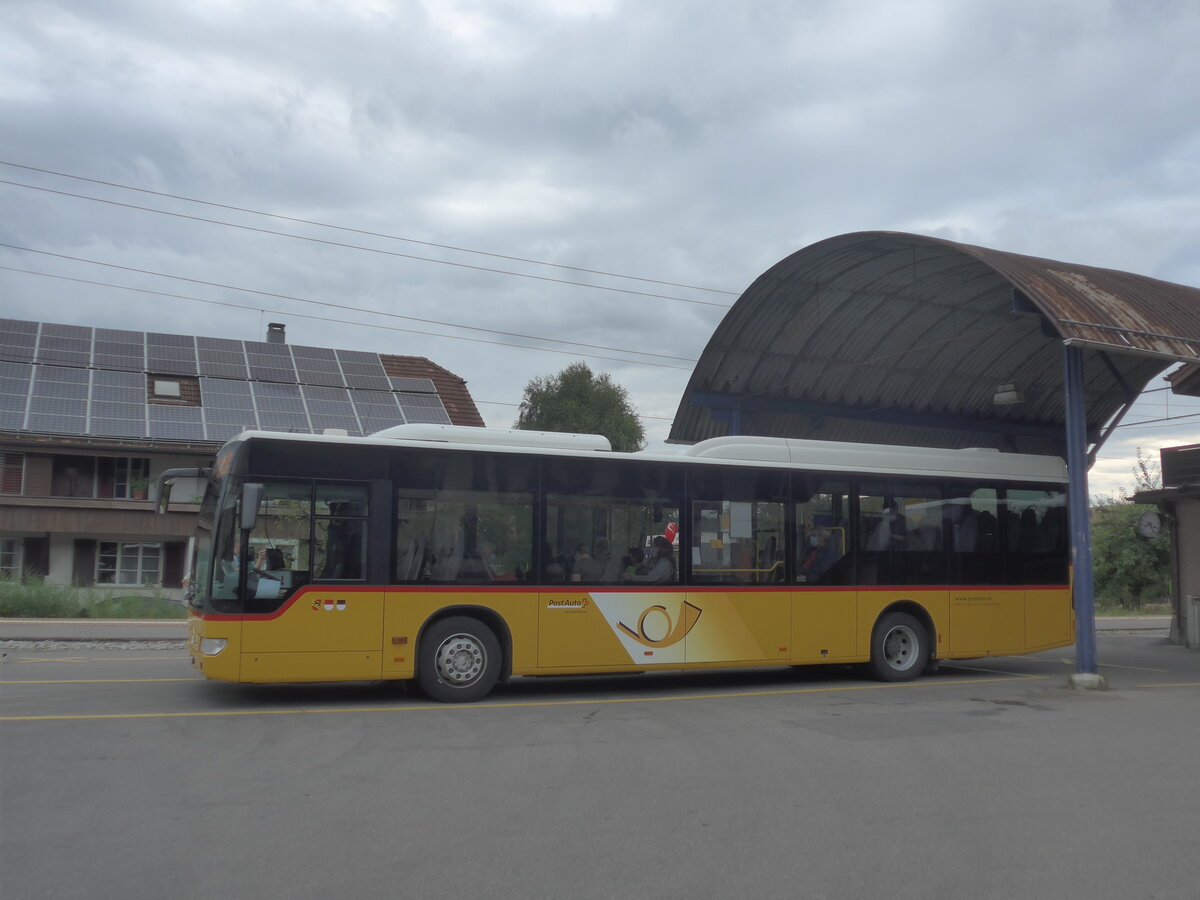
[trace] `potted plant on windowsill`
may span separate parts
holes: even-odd
[[[130,479],[129,487],[131,500],[143,500],[147,499],[149,483],[149,479],[144,477],[135,477]]]

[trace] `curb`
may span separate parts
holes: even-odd
[[[58,641],[71,642],[120,641],[124,642],[145,641],[186,641],[188,632],[188,620],[125,620],[0,618],[0,641]]]

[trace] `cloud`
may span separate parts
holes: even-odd
[[[687,363],[621,353],[611,347],[695,360],[724,312],[733,296],[431,247],[428,243],[735,292],[799,247],[848,230],[907,230],[1194,284],[1200,283],[1197,182],[1200,165],[1200,12],[1182,1],[1135,7],[1089,2],[767,2],[735,5],[658,2],[198,2],[14,0],[0,7],[0,105],[8,161],[374,233],[353,234],[0,167],[0,195],[3,242],[203,281],[596,346],[591,349],[428,326],[425,330],[496,342],[484,344],[390,329],[425,327],[362,312],[334,316],[288,300],[1,249],[1,264],[246,305],[243,311],[0,270],[5,316],[256,339],[269,321],[286,320],[292,342],[426,355],[466,378],[490,425],[510,425],[525,384],[578,358],[614,375],[646,413],[669,418],[687,381]],[[321,239],[322,244],[205,222],[199,217]],[[103,204],[101,198],[167,210],[190,220]],[[651,436],[665,436],[667,422],[653,419]]]

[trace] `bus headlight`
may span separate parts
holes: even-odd
[[[206,656],[215,656],[222,652],[227,645],[228,640],[223,638],[202,638],[200,642],[200,653]]]

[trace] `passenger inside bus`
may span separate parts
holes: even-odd
[[[653,545],[653,552],[649,566],[645,572],[638,571],[626,578],[630,581],[649,583],[669,583],[674,581],[676,569],[674,559],[673,545],[666,537],[659,535],[654,538]]]
[[[622,559],[611,552],[611,543],[607,537],[601,537],[596,540],[593,557],[601,565],[600,582],[605,583],[614,583],[620,580],[622,569]]]
[[[601,580],[604,570],[604,563],[592,556],[588,551],[585,545],[580,544],[575,547],[570,578],[572,582],[596,583]]]
[[[951,538],[951,549],[955,552],[974,552],[979,542],[979,514],[965,502],[956,501],[949,504],[947,512],[948,526]]]
[[[261,575],[278,580],[282,580],[282,576],[286,571],[286,566],[283,554],[278,548],[270,547],[261,550],[256,558],[255,571]]]
[[[332,518],[327,519],[324,563],[319,577],[323,579],[359,579],[363,578],[362,563],[362,554],[363,546],[362,535],[363,523],[361,519],[337,518],[338,516],[351,511],[352,504],[346,503],[329,502],[329,511]]]
[[[549,543],[542,543],[542,555],[544,574],[544,579],[548,582],[561,582],[566,580],[567,570],[564,559],[560,556],[555,555]]]
[[[827,529],[819,528],[809,534],[807,545],[803,551],[798,572],[800,582],[817,582],[835,564],[842,554],[839,543]]]
[[[630,580],[633,575],[640,572],[644,572],[645,559],[645,555],[643,551],[640,547],[631,547],[622,559],[622,567],[621,580]]]

